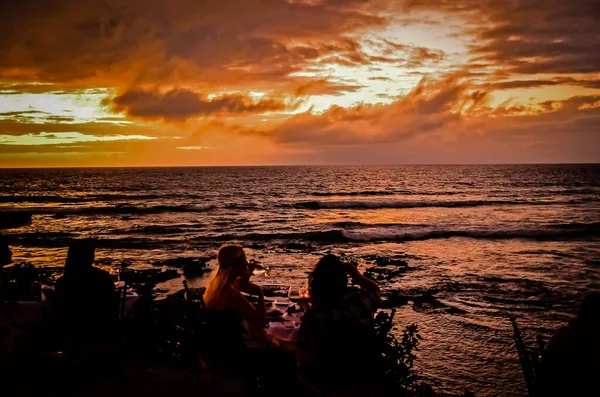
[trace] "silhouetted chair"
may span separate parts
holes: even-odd
[[[126,304],[127,300],[127,292],[129,288],[126,282],[121,282],[115,289],[118,295],[119,305],[119,310],[118,314],[120,327],[122,331],[125,329],[127,321],[127,308]]]
[[[197,303],[200,307],[201,308],[205,310],[206,306],[204,302],[202,290],[198,291],[198,293],[194,294],[190,289],[186,280],[183,280],[182,283],[184,287],[185,293],[185,297],[188,302]]]
[[[350,322],[343,322],[339,323],[323,324],[320,329],[314,330],[318,334],[313,336],[314,352],[313,362],[298,369],[298,379],[311,394],[322,396],[357,396],[377,394],[379,379],[382,370],[380,355],[382,350],[381,344],[386,342],[373,329],[361,324]]]
[[[186,326],[186,338],[190,347],[196,350],[200,368],[198,372],[193,395],[197,395],[202,373],[207,373],[209,377],[209,394],[214,394],[218,378],[225,379],[240,379],[244,381],[245,387],[248,391],[252,384],[253,378],[250,373],[247,363],[247,350],[244,343],[244,329],[239,318],[229,312],[223,312],[206,309],[201,294],[197,296],[191,292],[185,280],[184,285],[186,300],[191,303],[188,307]]]
[[[119,322],[106,329],[111,335],[104,339],[93,338],[89,340],[76,334],[77,330],[65,328],[66,337],[62,351],[54,352],[53,356],[59,359],[63,366],[71,369],[66,372],[67,378],[63,382],[70,385],[75,379],[75,383],[83,381],[89,377],[98,374],[118,378],[121,382],[125,381],[126,320],[127,316],[126,310],[127,284],[123,284],[116,288],[119,305],[115,305],[115,316]]]

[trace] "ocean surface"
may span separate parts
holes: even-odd
[[[509,316],[515,316],[530,341],[538,334],[549,337],[556,328],[567,322],[585,293],[600,289],[600,165],[502,165],[494,166],[353,166],[73,169],[0,169],[0,211],[31,211],[32,224],[5,231],[14,249],[16,262],[29,262],[39,266],[60,266],[64,262],[65,248],[71,238],[88,236],[99,238],[98,261],[105,266],[119,266],[122,262],[140,270],[165,259],[213,256],[223,242],[237,241],[248,247],[248,254],[273,268],[269,276],[256,278],[257,283],[300,286],[306,284],[306,275],[322,253],[342,253],[358,262],[363,270],[389,259],[406,261],[411,270],[400,272],[390,279],[381,281],[384,290],[422,298],[398,308],[396,318],[399,328],[416,321],[424,339],[417,359],[421,372],[443,390],[458,391],[468,388],[479,396],[525,396],[524,383],[513,342]],[[161,287],[167,292],[181,288],[178,281]]]

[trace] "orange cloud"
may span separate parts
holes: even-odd
[[[124,112],[131,117],[151,120],[184,121],[194,117],[219,114],[260,113],[285,110],[290,107],[281,101],[273,99],[262,99],[258,101],[253,101],[249,98],[241,95],[225,95],[210,99],[205,98],[194,92],[183,89],[175,89],[163,93],[139,89],[127,91],[113,98],[111,102],[114,112]]]
[[[315,115],[310,112],[296,115],[268,132],[275,141],[288,144],[312,144],[337,145],[377,143],[410,139],[416,135],[426,133],[448,127],[459,119],[458,107],[469,100],[466,96],[467,85],[457,83],[451,79],[439,82],[423,82],[408,94],[390,105],[362,105],[351,108],[345,108],[334,106],[324,113]]]
[[[355,92],[364,86],[357,85],[334,83],[324,79],[316,79],[308,82],[297,87],[294,93],[298,97],[302,96],[319,95],[340,95],[345,92]]]
[[[323,114],[302,113],[268,130],[254,132],[285,146],[309,148],[313,154],[308,158],[348,162],[341,157],[375,163],[405,161],[421,163],[495,161],[502,162],[521,161],[525,149],[533,161],[548,161],[554,157],[566,162],[594,161],[599,151],[591,149],[600,143],[600,95],[575,97],[550,104],[542,103],[530,107],[510,106],[490,107],[487,102],[487,92],[478,90],[476,86],[456,78],[442,81],[423,82],[408,94],[390,105],[360,106],[349,108],[333,107]],[[408,148],[415,153],[409,155],[403,151]],[[395,157],[390,148],[400,150]],[[336,153],[335,157],[328,157],[328,153]]]
[[[210,0],[114,0],[108,1],[24,0],[0,3],[0,142],[1,164],[68,164],[60,158],[64,153],[70,165],[123,165],[393,162],[600,161],[599,143],[600,37],[597,33],[598,8],[596,0],[521,0],[506,2],[490,0],[320,0],[316,1]],[[86,136],[78,142],[52,144],[52,136]],[[134,141],[133,136],[152,137],[153,141]],[[178,150],[182,148],[215,148],[210,150]],[[43,145],[34,145],[42,137],[48,141]],[[111,137],[119,141],[101,141],[101,137]]]
[[[330,53],[356,51],[346,33],[361,28],[384,25],[385,19],[369,11],[364,1],[327,1],[309,2],[245,0],[220,1],[214,0],[203,1],[185,0],[174,3],[167,0],[118,0],[109,2],[99,1],[56,0],[51,3],[39,0],[25,0],[17,2],[3,2],[0,7],[0,80],[43,81],[47,82],[115,85],[123,87],[133,83],[193,82],[221,86],[285,80],[291,73],[301,70],[302,66],[318,57],[321,51]]]
[[[598,17],[598,2],[594,0],[575,0],[566,2],[561,0],[499,1],[491,0],[462,0],[456,1],[434,0],[407,0],[399,3],[399,7],[406,11],[432,11],[461,17],[468,22],[464,30],[466,34],[475,34],[476,38],[471,45],[471,53],[479,60],[495,66],[501,66],[511,73],[517,74],[562,73],[586,73],[597,74],[600,70],[600,37],[597,33]]]

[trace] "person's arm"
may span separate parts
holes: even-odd
[[[254,295],[258,296],[258,302],[254,305],[247,300],[239,291],[231,290],[231,296],[232,309],[239,313],[244,320],[255,326],[263,328],[266,326],[266,308],[262,288],[255,284],[251,283],[247,283],[242,291]]]
[[[377,283],[360,273],[357,267],[352,264],[348,263],[346,265],[346,272],[350,277],[353,284],[357,285],[361,288],[366,290],[375,292],[379,298],[381,295],[381,290]]]

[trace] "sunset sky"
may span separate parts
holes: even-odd
[[[356,164],[600,162],[600,3],[596,0],[405,0],[3,0],[0,4],[0,167],[305,164]]]

